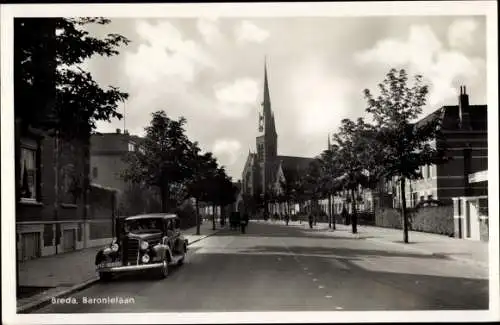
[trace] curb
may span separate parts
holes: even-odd
[[[28,313],[34,310],[39,309],[48,305],[53,298],[60,298],[67,295],[77,292],[81,291],[95,284],[99,281],[99,277],[95,277],[78,284],[71,287],[54,295],[49,297],[45,297],[39,300],[17,307],[16,312],[18,314],[24,313]],[[210,234],[204,236],[193,241],[188,242],[188,246],[192,244],[212,236],[218,233],[222,229],[219,229]]]
[[[49,304],[52,298],[59,298],[66,295],[83,290],[89,287],[100,280],[96,277],[76,285],[57,294],[53,296],[44,298],[34,302],[18,307],[17,308],[16,313],[27,313],[34,310],[41,308]]]

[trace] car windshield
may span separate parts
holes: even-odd
[[[124,226],[124,230],[127,234],[129,232],[133,233],[154,232],[162,232],[162,219],[158,218],[152,218],[150,219],[135,219],[126,221]]]

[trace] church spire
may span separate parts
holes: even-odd
[[[274,122],[274,118],[271,107],[271,102],[270,98],[268,78],[267,69],[267,58],[266,56],[264,67],[264,81],[263,100],[262,104],[263,108],[264,129],[264,133],[271,134],[276,133]]]

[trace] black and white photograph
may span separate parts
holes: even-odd
[[[1,105],[2,317],[5,324],[184,323],[285,323],[499,321],[499,222],[498,195],[498,48],[496,1],[373,2],[151,4],[1,4]]]

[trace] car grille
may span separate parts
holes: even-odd
[[[124,255],[124,263],[127,265],[137,265],[139,248],[139,240],[135,239],[128,239],[125,246]]]

